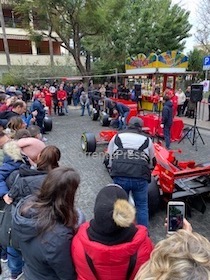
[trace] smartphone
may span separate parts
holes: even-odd
[[[178,230],[183,228],[183,221],[185,217],[185,203],[180,201],[170,201],[168,202],[167,211],[167,232],[168,234],[172,234]]]

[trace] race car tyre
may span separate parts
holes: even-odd
[[[97,121],[99,116],[99,112],[94,108],[93,109],[91,112],[91,118],[93,121]]]
[[[81,137],[81,146],[83,151],[87,153],[91,153],[95,152],[96,148],[96,139],[94,134],[92,133],[83,133]]]
[[[53,130],[52,129],[52,118],[48,116],[45,116],[44,121],[44,128],[46,132]]]
[[[100,116],[100,122],[102,126],[109,126],[110,125],[110,121],[109,116],[107,113],[103,112],[102,112]]]
[[[156,181],[154,177],[152,175],[151,180],[150,184],[149,182],[148,191],[148,199],[149,215],[150,217],[156,213],[159,208],[160,204],[160,195],[159,186],[158,186]]]

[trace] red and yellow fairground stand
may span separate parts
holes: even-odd
[[[160,94],[163,94],[166,88],[167,83],[170,81],[171,86],[175,91],[176,83],[176,78],[179,76],[183,76],[188,74],[192,74],[192,72],[187,72],[186,70],[188,66],[188,57],[179,51],[168,51],[157,55],[156,53],[152,53],[148,56],[142,53],[141,53],[134,57],[130,57],[126,59],[125,69],[126,71],[126,75],[130,78],[134,80],[141,80],[141,78],[147,76],[151,77],[150,88],[145,92],[142,86],[142,108],[146,110],[152,110],[152,94],[154,91],[156,85],[159,84],[160,78],[161,76],[161,81]]]

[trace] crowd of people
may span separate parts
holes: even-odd
[[[46,114],[51,115],[53,110],[54,115],[68,115],[69,111],[69,105],[81,107],[81,116],[84,116],[87,109],[87,116],[92,116],[94,109],[98,117],[105,114],[110,126],[118,130],[122,130],[126,128],[130,107],[124,102],[120,101],[124,99],[133,101],[137,103],[137,110],[139,113],[142,109],[142,93],[141,84],[135,84],[130,90],[128,87],[120,85],[116,88],[111,82],[102,84],[94,85],[91,79],[85,92],[85,90],[83,82],[71,83],[63,81],[59,83],[56,81],[50,83],[47,80],[44,85],[38,84],[31,86],[24,85],[18,88],[14,86],[8,86],[5,90],[4,86],[0,86],[0,117],[7,132],[13,134],[17,126],[29,126],[35,123],[39,126],[41,135],[45,134],[44,118]],[[171,129],[174,117],[180,117],[185,116],[191,118],[195,118],[196,104],[191,98],[191,88],[189,85],[184,93],[180,87],[177,91],[173,90],[170,84],[167,84],[165,91],[162,94],[159,85],[155,86],[151,97],[151,101],[153,105],[153,112],[161,116],[161,124],[167,149],[170,149]],[[20,116],[23,120],[23,124],[16,121],[11,124],[7,124],[11,116]],[[32,101],[30,108],[27,108],[27,101]],[[111,97],[116,98],[115,102]],[[42,140],[47,139],[44,136]]]
[[[133,117],[127,122],[129,108],[120,102],[110,101],[110,96],[106,96],[106,86],[100,86],[100,98],[88,95],[81,87],[79,96],[72,96],[74,104],[81,103],[82,107],[81,115],[83,116],[86,107],[89,115],[89,102],[112,110],[113,115],[118,116],[111,119],[118,122],[119,133],[112,138],[108,146],[107,152],[109,156],[106,163],[114,183],[103,187],[96,196],[93,217],[90,221],[85,221],[85,216],[80,209],[75,207],[75,196],[80,186],[80,176],[78,171],[71,167],[60,166],[59,161],[62,155],[58,147],[54,145],[46,145],[43,136],[44,132],[43,116],[45,116],[47,105],[49,114],[52,113],[48,101],[50,97],[56,114],[68,114],[68,96],[65,89],[67,85],[61,84],[55,89],[55,85],[45,86],[41,89],[37,87],[33,92],[30,110],[26,115],[28,99],[13,91],[0,94],[3,108],[0,114],[0,157],[1,161],[0,170],[0,206],[11,214],[9,244],[2,242],[1,251],[1,261],[8,261],[8,266],[13,280],[22,278],[23,273],[26,280],[75,280],[91,280],[95,279],[106,280],[129,280],[152,279],[175,280],[179,279],[210,280],[210,244],[208,240],[199,234],[193,232],[190,224],[185,219],[183,229],[161,241],[155,247],[149,236],[148,227],[149,220],[148,199],[148,185],[151,180],[151,170],[156,164],[153,144],[149,136],[142,133],[143,121],[137,117]],[[164,100],[162,123],[165,129],[166,142],[170,129],[171,121],[174,115],[171,91],[167,89]],[[55,91],[58,103],[53,103],[53,91]],[[133,195],[134,205],[129,202],[129,193]],[[183,106],[187,100],[182,99]],[[181,113],[184,107],[179,107]]]

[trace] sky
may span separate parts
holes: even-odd
[[[195,33],[196,29],[196,10],[200,1],[201,0],[172,0],[173,5],[174,4],[178,4],[183,8],[190,11],[189,21],[193,26],[190,32],[191,34]],[[184,53],[186,53],[193,49],[193,46],[197,44],[196,43],[194,36],[189,37],[191,38],[186,39],[186,47],[184,51]]]

